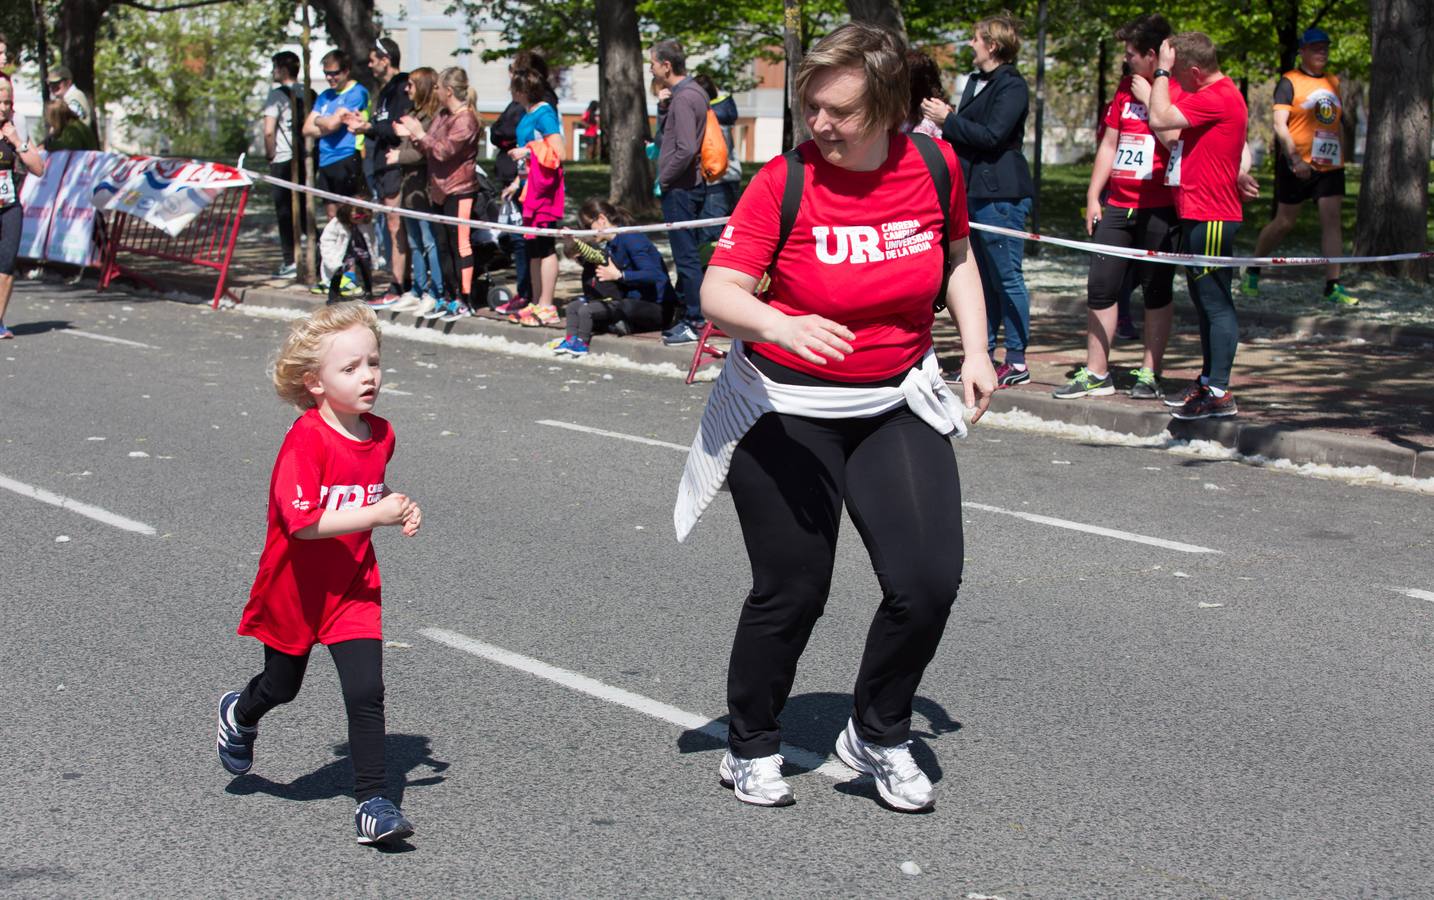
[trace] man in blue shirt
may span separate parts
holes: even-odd
[[[324,75],[329,87],[319,97],[304,124],[303,133],[307,136],[317,138],[318,168],[315,185],[321,190],[346,196],[361,196],[363,179],[361,153],[363,138],[353,133],[345,123],[345,114],[352,112],[367,116],[370,95],[365,87],[350,79],[351,63],[346,53],[336,49],[326,54],[321,61]],[[326,213],[331,218],[336,215],[338,203],[326,202]]]

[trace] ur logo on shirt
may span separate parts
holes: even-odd
[[[834,227],[818,226],[811,229],[815,240],[817,257],[823,263],[834,265],[849,261],[853,263],[863,263],[879,261],[885,257],[879,247],[880,235],[875,228],[868,226],[840,226]]]
[[[329,511],[334,511],[360,507],[377,503],[382,497],[385,486],[381,483],[370,485],[342,485],[324,486],[321,490],[319,505]]]
[[[1146,105],[1137,101],[1126,101],[1122,110],[1121,118],[1126,119],[1132,119],[1144,122],[1148,122],[1148,110]]]

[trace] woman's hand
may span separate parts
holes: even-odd
[[[385,157],[386,165],[390,166],[397,165],[399,161],[399,150],[396,148],[391,148],[386,152]]]
[[[403,125],[402,119],[401,119],[392,125],[393,130],[396,135],[400,137],[411,137],[408,128]]]
[[[986,411],[997,388],[996,375],[989,356],[983,352],[974,356],[968,354],[962,363],[961,372],[961,382],[964,389],[964,403],[967,408],[972,410],[971,423],[977,422]]]
[[[953,106],[938,98],[925,98],[921,105],[923,116],[934,124],[941,125],[953,110]]]
[[[1152,91],[1152,86],[1150,82],[1139,76],[1134,76],[1131,80],[1131,92],[1137,101],[1143,104],[1148,104]]]
[[[854,349],[849,341],[855,340],[853,332],[843,325],[818,315],[813,314],[800,316],[785,315],[775,324],[767,340],[811,363],[825,366],[829,360],[839,362]]]
[[[531,154],[531,150],[526,147],[516,147],[509,150],[508,154],[510,158],[518,162]]]
[[[18,147],[22,142],[14,123],[13,120],[7,119],[0,126],[0,136],[12,144]]]
[[[399,120],[398,125],[400,125],[407,131],[407,135],[414,140],[420,140],[427,134],[420,123],[413,115],[405,115]]]
[[[621,270],[609,260],[601,265],[596,267],[595,274],[599,281],[608,282],[614,282],[622,280],[623,274]]]

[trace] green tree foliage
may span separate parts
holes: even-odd
[[[98,103],[122,103],[128,127],[149,136],[143,140],[149,148],[180,156],[231,158],[249,147],[252,124],[257,115],[256,83],[270,70],[269,56],[281,42],[296,7],[287,0],[250,0],[241,6],[222,5],[155,14],[117,5],[105,18],[96,58]]]

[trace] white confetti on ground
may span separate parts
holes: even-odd
[[[1181,571],[1176,571],[1172,573],[1173,577],[1180,578],[1187,578],[1191,577],[1186,573]]]
[[[57,543],[67,543],[71,541],[70,536],[64,534],[56,536],[55,541]]]
[[[917,876],[922,874],[922,870],[920,866],[913,861],[908,860],[901,863],[899,868],[902,873],[911,876]]]
[[[409,649],[413,646],[409,643],[393,640],[389,640],[383,645],[387,648],[402,649]]]
[[[1221,603],[1211,603],[1202,601],[1198,603],[1198,608],[1207,609],[1221,608],[1225,605]]]
[[[85,440],[95,442],[100,441],[104,441],[107,439],[102,436],[90,436]]]
[[[143,451],[132,451],[127,454],[131,458],[148,458],[149,454]]]

